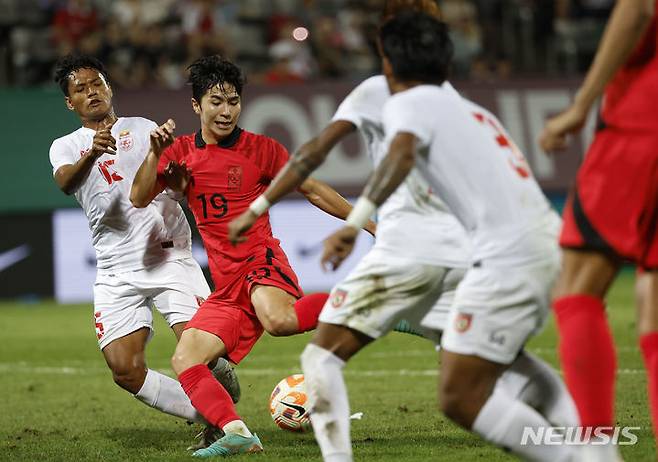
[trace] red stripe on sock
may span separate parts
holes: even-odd
[[[560,337],[559,352],[567,386],[574,399],[580,415],[582,427],[612,426],[614,422],[614,399],[616,364],[616,355],[612,337],[605,314],[605,305],[601,299],[587,295],[571,295],[554,300],[554,305]]]
[[[206,420],[213,425],[221,428],[226,424],[234,420],[241,420],[237,414],[231,398],[228,393],[213,376],[211,372],[205,364],[201,364],[191,367],[182,372],[178,377],[182,387],[190,399],[193,405]]]
[[[329,293],[316,293],[299,298],[294,306],[296,312],[298,323],[299,332],[305,332],[317,328],[318,319],[323,307],[329,296]]]
[[[654,435],[658,446],[658,331],[643,335],[640,339],[640,345],[644,359],[647,376],[647,385],[653,425],[654,431]]]

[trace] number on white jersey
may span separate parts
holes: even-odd
[[[495,120],[481,113],[474,112],[473,114],[476,120],[494,132],[496,143],[502,148],[506,149],[510,156],[508,160],[511,167],[522,178],[529,178],[531,175],[531,171],[527,161],[520,150],[510,138],[506,136],[503,130]]]

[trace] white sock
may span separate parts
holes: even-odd
[[[227,434],[231,433],[240,435],[246,437],[251,437],[252,435],[248,428],[244,422],[240,420],[236,420],[229,422],[223,426],[222,430]]]
[[[576,427],[581,424],[576,406],[563,381],[555,370],[549,365],[537,357],[527,352],[523,352],[512,364],[508,370],[513,374],[517,374],[525,379],[526,383],[518,393],[510,396],[516,396],[524,402],[536,409],[541,414],[553,425],[567,427]]]
[[[205,419],[195,409],[178,381],[172,378],[150,369],[148,369],[144,383],[141,388],[135,396],[139,400],[149,406],[168,414],[183,418],[189,421],[200,423],[206,423]]]
[[[542,462],[561,462],[570,460],[573,450],[567,445],[553,445],[533,444],[532,440],[528,440],[526,444],[522,444],[524,428],[532,428],[551,427],[550,423],[536,411],[522,401],[513,398],[500,389],[496,388],[480,411],[471,429],[488,441],[500,447],[508,449],[514,454],[526,460]]]
[[[313,344],[308,344],[301,356],[302,368],[304,373],[311,419],[315,437],[320,447],[325,462],[352,462],[352,452],[350,436],[350,413],[347,392],[342,373],[345,362],[330,352]]]

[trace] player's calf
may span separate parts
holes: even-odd
[[[147,369],[144,363],[131,363],[129,360],[121,363],[111,365],[110,367],[112,371],[113,379],[116,384],[125,390],[133,394],[137,394],[144,383],[147,373]]]
[[[441,409],[446,416],[466,429],[470,429],[478,414],[488,399],[504,366],[473,356],[462,355],[443,350],[442,355],[441,384],[439,390],[441,396],[439,400]]]
[[[144,355],[144,349],[150,330],[147,328],[141,328],[129,334],[112,341],[103,348],[102,352],[108,366],[112,372],[114,382],[122,388],[134,394],[140,390],[145,380],[147,372]]]

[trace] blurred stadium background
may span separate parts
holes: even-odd
[[[52,67],[57,57],[75,50],[96,55],[108,65],[118,116],[140,115],[161,122],[174,117],[179,135],[195,130],[199,121],[190,108],[190,90],[184,86],[186,65],[203,54],[221,53],[235,60],[248,74],[240,126],[275,137],[293,151],[329,121],[340,100],[361,80],[380,71],[374,41],[383,0],[0,0],[0,125],[3,176],[0,185],[0,317],[0,389],[6,390],[0,424],[0,460],[159,460],[165,450],[174,458],[183,457],[189,431],[171,438],[180,423],[132,402],[113,384],[96,348],[90,305],[96,263],[86,220],[73,197],[63,195],[55,186],[48,157],[51,141],[78,128],[78,119],[65,108],[61,92],[52,81]],[[567,154],[548,158],[535,143],[545,118],[568,105],[593,55],[614,0],[439,0],[456,47],[453,83],[462,93],[496,113],[527,156],[540,183],[556,207],[560,209],[595,124],[594,114]],[[442,460],[510,460],[507,456],[444,421],[425,400],[434,402],[435,358],[430,345],[393,334],[366,351],[348,368],[348,380],[354,405],[373,420],[355,426],[355,444],[365,460],[424,460],[441,456]],[[298,355],[308,338],[304,336],[290,339],[264,339],[241,369],[243,388],[249,391],[239,409],[270,445],[268,460],[306,460],[319,457],[311,435],[294,440],[269,426],[265,405],[270,388],[287,374],[298,372]],[[318,265],[321,241],[338,223],[294,197],[271,210],[273,225],[306,291],[328,290],[373,243],[369,236],[361,236],[358,251],[339,274],[323,274]],[[625,274],[612,293],[611,317],[620,348],[619,424],[643,426],[638,447],[625,449],[631,460],[651,460],[653,447],[644,395],[644,376],[634,337],[632,275]],[[370,170],[361,139],[356,135],[338,148],[317,174],[349,198],[358,193]],[[149,351],[150,365],[167,371],[174,336],[158,335]],[[531,344],[531,350],[557,365],[553,326]],[[194,254],[203,265],[207,259],[197,235]]]
[[[77,118],[65,109],[60,91],[52,81],[52,67],[57,57],[75,50],[99,56],[109,68],[118,115],[141,115],[161,122],[173,116],[181,134],[193,131],[199,124],[189,105],[190,92],[185,86],[185,67],[198,56],[218,52],[235,60],[248,74],[241,126],[273,136],[293,150],[327,123],[341,99],[362,79],[380,71],[374,41],[383,0],[0,0],[0,88],[5,178],[0,185],[0,227],[3,237],[0,246],[0,297],[54,297],[61,302],[90,301],[95,256],[89,244],[87,224],[74,199],[61,193],[53,183],[47,152],[53,139],[78,128]],[[454,81],[459,90],[497,114],[528,157],[544,189],[559,206],[570,183],[591,129],[564,156],[549,158],[538,149],[536,139],[545,117],[565,106],[592,57],[613,0],[441,0],[441,6],[456,46]],[[272,212],[275,225],[307,290],[327,290],[340,275],[323,275],[316,264],[320,242],[331,223],[302,203],[294,200]],[[357,135],[334,153],[318,175],[348,196],[356,194],[371,169]],[[364,236],[360,251],[365,251],[370,242]],[[196,253],[203,260],[203,248]]]

